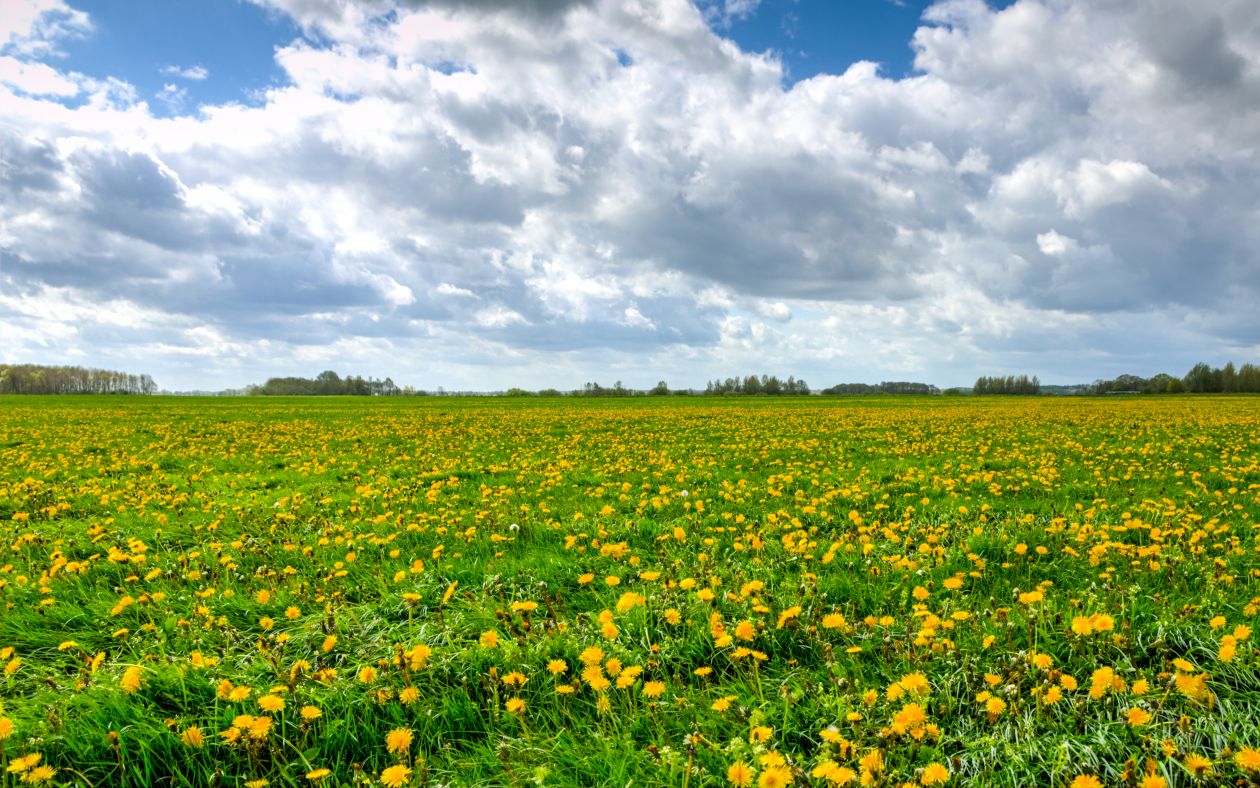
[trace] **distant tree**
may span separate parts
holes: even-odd
[[[650,395],[657,396],[666,396],[671,393],[666,381],[660,380],[649,392]]]
[[[1238,391],[1238,376],[1233,361],[1228,361],[1221,371],[1221,390],[1226,393],[1232,393]]]
[[[1208,364],[1201,362],[1195,365],[1186,375],[1183,380],[1187,391],[1197,393],[1215,392],[1220,390],[1218,385],[1219,375]]]
[[[108,370],[86,368],[74,366],[49,366],[25,364],[21,365],[0,365],[0,394],[154,394],[157,390],[157,385],[148,374],[137,375]]]

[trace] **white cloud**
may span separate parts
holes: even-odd
[[[24,62],[10,56],[0,55],[0,82],[8,85],[24,93],[35,95],[44,95],[68,97],[76,95],[80,89],[77,82],[67,77],[54,68],[42,63]]]
[[[1045,233],[1039,234],[1036,237],[1037,244],[1041,252],[1046,255],[1054,256],[1061,255],[1068,251],[1069,247],[1075,245],[1075,241],[1068,237],[1062,235],[1052,229]]]
[[[316,36],[276,52],[289,83],[270,88],[258,106],[205,106],[195,114],[158,117],[121,82],[90,81],[24,55],[88,25],[87,17],[50,1],[2,30],[13,54],[0,56],[1,145],[14,152],[0,172],[0,321],[6,329],[67,302],[129,304],[156,327],[103,325],[88,315],[72,337],[39,321],[14,352],[43,357],[146,347],[175,375],[192,375],[191,358],[254,380],[300,359],[323,363],[358,351],[401,381],[409,358],[430,358],[455,387],[494,379],[508,357],[521,377],[501,384],[554,385],[557,369],[579,381],[607,367],[682,384],[752,370],[806,375],[814,385],[894,375],[955,384],[1010,368],[1088,378],[1182,362],[1260,344],[1249,305],[1260,300],[1260,167],[1253,156],[1260,129],[1260,9],[1247,0],[1167,1],[1167,19],[1126,3],[1017,2],[998,12],[979,0],[954,0],[931,7],[913,42],[919,74],[896,81],[864,62],[785,87],[775,58],[742,51],[687,0],[535,0],[529,3],[416,0],[391,13],[385,1],[269,0]],[[158,100],[177,110],[204,69],[171,65]],[[757,3],[725,2],[722,14],[752,13]],[[87,101],[72,108],[54,99],[77,93]]]
[[[200,65],[196,65],[189,67],[182,67],[175,65],[168,65],[159,70],[165,75],[187,80],[198,81],[206,80],[210,74],[209,70]]]
[[[7,52],[28,56],[43,56],[59,54],[56,45],[62,39],[82,36],[93,30],[88,14],[70,7],[64,0],[5,0],[0,15],[0,53]]]

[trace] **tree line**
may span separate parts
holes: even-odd
[[[709,395],[786,395],[791,396],[808,395],[812,392],[806,381],[790,376],[785,380],[780,380],[777,376],[761,374],[742,377],[729,377],[724,380],[715,379],[707,383],[704,394]]]
[[[157,392],[157,385],[148,374],[132,374],[116,371],[74,366],[52,366],[24,364],[20,365],[0,365],[0,395],[7,394],[131,394],[148,395]]]
[[[1128,393],[1158,394],[1169,393],[1260,393],[1260,366],[1246,362],[1238,367],[1231,361],[1219,368],[1215,368],[1204,362],[1197,363],[1181,379],[1163,372],[1148,379],[1133,375],[1122,375],[1112,380],[1097,380],[1087,388],[1088,393],[1099,394]]]
[[[998,394],[1023,395],[1037,395],[1041,393],[1041,385],[1037,375],[1030,377],[1026,375],[1012,375],[1004,377],[998,376],[989,377],[983,376],[977,379],[973,387],[973,394],[979,395]]]
[[[418,393],[409,388],[400,388],[388,377],[382,380],[351,375],[343,378],[335,371],[327,370],[320,373],[314,378],[292,377],[274,377],[267,380],[264,384],[247,388],[246,393],[250,395],[275,396],[390,396],[413,395]]]
[[[939,394],[940,390],[934,385],[919,382],[905,381],[885,381],[878,384],[854,383],[842,383],[823,389],[820,394],[838,396],[859,396],[883,394],[898,395],[932,395]]]

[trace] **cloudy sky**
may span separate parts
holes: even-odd
[[[1184,372],[1195,362],[1260,361],[1260,13],[1256,0],[694,0],[272,0],[172,3],[167,0],[0,0],[0,361],[79,364],[151,373],[167,389],[220,388],[330,368],[428,388],[579,387],[586,381],[703,386],[708,378],[763,372],[801,376],[813,384],[904,379],[965,386],[981,374],[1038,373],[1044,382],[1077,382],[1124,373]]]

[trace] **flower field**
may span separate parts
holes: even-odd
[[[1260,401],[1254,398],[1066,399],[1001,398],[533,400],[5,398],[0,404],[0,774],[3,785],[410,786],[1137,786],[1260,785],[1260,542]]]

